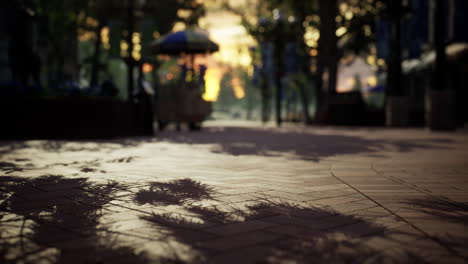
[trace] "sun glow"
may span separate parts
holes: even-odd
[[[236,78],[233,78],[231,84],[232,84],[232,88],[234,92],[234,94],[237,99],[243,99],[241,98],[245,97],[245,91],[241,81],[238,77],[234,77]]]
[[[212,102],[217,100],[220,89],[220,82],[222,77],[222,73],[220,69],[218,68],[208,68],[205,74],[204,81],[205,79],[205,92],[202,96],[203,100]]]

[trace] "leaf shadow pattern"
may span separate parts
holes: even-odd
[[[180,133],[162,132],[157,136],[162,140],[177,143],[191,144],[214,145],[211,150],[213,153],[224,153],[235,156],[246,155],[275,156],[279,156],[283,153],[292,153],[294,158],[305,160],[318,161],[324,158],[337,155],[364,153],[374,154],[386,150],[391,149],[400,152],[408,152],[418,148],[429,148],[442,149],[431,140],[401,140],[368,139],[355,135],[331,134],[323,134],[315,132],[311,130],[289,130],[285,129],[281,130],[273,130],[251,127],[210,127],[205,129],[202,133],[178,132]]]
[[[435,216],[445,221],[456,223],[467,224],[468,222],[468,204],[449,200],[445,200],[436,198],[428,198],[426,199],[410,199],[403,203],[407,205],[407,206],[418,211],[428,215]]]
[[[161,204],[180,204],[189,200],[195,200],[210,199],[212,190],[208,185],[200,183],[188,178],[167,182],[149,182],[150,186],[148,190],[142,189],[136,193],[135,198],[136,203],[141,204],[149,203],[154,205]]]
[[[0,248],[0,263],[127,263],[150,263],[145,253],[136,253],[132,247],[118,242],[118,235],[111,232],[98,220],[105,212],[105,206],[113,200],[116,193],[126,189],[126,186],[111,181],[105,184],[90,183],[87,178],[75,178],[71,179],[58,175],[47,175],[36,178],[28,178],[8,176],[0,178]]]
[[[458,252],[460,257],[463,257],[468,263],[468,256],[467,252],[468,244],[468,234],[467,230],[468,222],[468,204],[447,199],[444,199],[436,197],[429,197],[425,199],[409,199],[404,202],[409,210],[413,210],[439,220],[442,224],[446,223],[457,226],[456,232],[449,232],[430,234],[441,243],[445,244],[448,247]],[[465,230],[460,232],[460,229]]]
[[[179,213],[163,212],[142,215],[141,218],[151,223],[156,230],[165,230],[179,241],[192,247],[199,254],[196,261],[186,261],[186,263],[198,263],[201,259],[207,263],[222,263],[238,258],[248,258],[243,252],[249,248],[259,246],[265,250],[255,253],[254,263],[380,263],[385,259],[384,263],[426,263],[424,259],[410,251],[402,249],[397,256],[385,253],[384,250],[375,248],[367,242],[366,238],[377,237],[395,243],[400,243],[395,235],[416,237],[415,233],[391,230],[352,215],[347,215],[322,208],[312,207],[306,207],[283,200],[263,198],[242,208],[224,205],[194,206],[192,200],[217,201],[210,196],[197,194],[197,188],[190,188],[196,192],[190,195],[185,187],[182,194],[176,193],[179,188],[173,188],[174,192],[165,192],[163,198],[172,202],[160,203],[157,199],[162,198],[156,192],[154,196],[140,195],[147,190],[137,193],[135,199],[142,203],[148,203],[158,206],[176,205],[180,207]],[[171,189],[170,185],[179,186],[178,181],[161,184],[167,189]],[[191,181],[191,186],[202,186],[202,184]],[[194,242],[194,232],[198,234],[199,239]],[[251,230],[249,226],[256,226]]]
[[[10,162],[0,162],[0,171],[2,171],[6,174],[9,174],[13,172],[23,171],[23,169],[20,165],[19,167],[18,164]]]
[[[88,140],[84,139],[80,140],[75,139],[69,140],[31,140],[25,141],[0,141],[0,158],[4,155],[10,154],[21,150],[34,148],[42,151],[59,153],[64,152],[74,152],[87,151],[91,152],[110,151],[124,148],[128,148],[140,146],[142,144],[154,142],[156,139],[153,137],[132,137],[130,138],[118,138],[106,140],[107,139],[98,140],[92,139]]]

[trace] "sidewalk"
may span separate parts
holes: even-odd
[[[435,133],[422,129],[405,129],[286,126],[279,128],[244,122],[230,123],[209,123],[202,132],[170,131],[159,133],[153,138],[128,138],[95,141],[38,141],[0,142],[0,263],[380,263],[468,263],[468,133],[464,131],[453,133]]]

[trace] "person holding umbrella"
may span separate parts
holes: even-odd
[[[162,130],[169,121],[174,121],[178,123],[183,122],[188,122],[190,130],[199,130],[201,127],[201,123],[208,115],[211,111],[211,104],[202,100],[200,92],[196,89],[191,89],[205,84],[199,80],[198,86],[194,81],[195,71],[195,54],[201,54],[212,53],[219,50],[219,45],[209,39],[205,33],[199,31],[189,30],[185,30],[165,35],[155,41],[151,46],[153,53],[157,55],[166,55],[189,56],[189,63],[185,62],[183,68],[186,69],[186,74],[192,77],[188,83],[185,76],[180,80],[176,100],[172,100],[169,98],[158,98],[157,107],[157,119],[159,124],[163,124],[160,128]],[[200,67],[200,76],[203,76],[206,67]],[[167,113],[174,110],[177,113]]]

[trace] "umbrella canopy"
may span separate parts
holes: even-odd
[[[212,41],[203,33],[190,30],[185,30],[165,35],[160,38],[152,43],[152,51],[156,54],[165,54],[172,55],[184,53],[193,54],[210,52],[214,52],[219,50],[219,46],[214,42]]]

